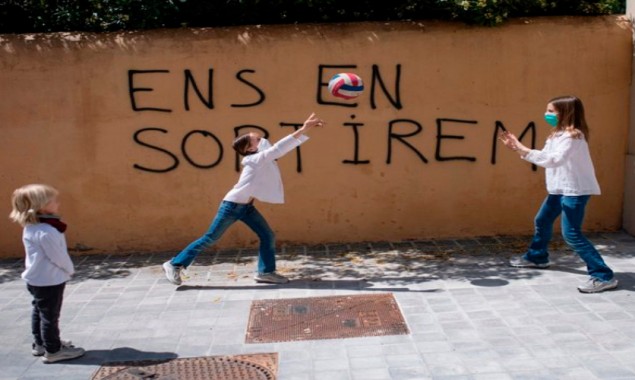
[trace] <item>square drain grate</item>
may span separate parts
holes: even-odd
[[[258,300],[252,302],[246,338],[246,343],[262,343],[359,337],[409,334],[407,325],[392,294],[386,294],[334,296],[267,300]]]
[[[153,360],[104,363],[93,376],[90,380],[134,380],[145,379],[170,380],[275,380],[278,366],[278,353],[268,353],[264,354],[239,355],[231,356],[216,356]]]

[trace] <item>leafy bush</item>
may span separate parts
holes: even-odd
[[[625,13],[625,0],[401,0],[383,1],[377,4],[370,0],[351,2],[332,0],[0,0],[0,33],[52,32],[59,31],[108,31],[181,27],[185,26],[198,27],[257,24],[321,23],[367,21],[417,20],[430,19],[460,20],[467,23],[492,26],[500,24],[510,17],[550,15],[596,15]]]
[[[528,1],[518,0],[454,0],[453,17],[460,19],[467,23],[492,26],[500,24],[509,17],[552,15],[587,15],[620,14],[625,12],[625,0],[613,0],[590,1],[578,0],[532,0]]]
[[[178,26],[175,22],[178,18],[178,9],[171,0],[20,0],[5,0],[6,4],[0,8],[0,32],[8,33],[71,31],[106,31],[132,29],[147,29]]]

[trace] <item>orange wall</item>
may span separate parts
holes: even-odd
[[[552,18],[517,20],[492,29],[437,22],[286,26],[169,30],[107,34],[0,35],[0,163],[0,214],[9,215],[11,191],[26,183],[49,183],[62,191],[62,214],[70,226],[66,236],[70,247],[78,245],[94,249],[90,252],[178,250],[206,230],[222,198],[238,178],[231,144],[236,126],[255,125],[268,130],[274,142],[294,129],[280,123],[301,123],[313,110],[329,123],[325,129],[312,132],[310,141],[300,148],[301,172],[296,151],[278,161],[285,181],[286,205],[257,205],[276,232],[279,242],[307,243],[531,233],[533,217],[545,194],[544,174],[493,142],[497,122],[518,134],[532,122],[536,125],[537,145],[540,149],[550,128],[541,120],[548,98],[571,93],[584,99],[591,131],[591,149],[603,195],[592,199],[585,224],[588,230],[614,230],[621,227],[632,50],[630,28],[618,17]],[[329,77],[340,71],[355,71],[366,81],[366,92],[353,103],[329,97],[325,85]],[[0,257],[21,257],[20,228],[5,217],[0,218]],[[219,244],[223,247],[253,245],[257,237],[241,225],[230,229]],[[200,100],[185,73],[190,73],[204,99],[212,105],[211,109]],[[171,112],[133,110],[132,98],[138,108],[163,108]],[[166,170],[160,174],[142,169]],[[333,101],[354,107],[327,104]]]

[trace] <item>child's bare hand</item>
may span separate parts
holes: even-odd
[[[498,139],[507,147],[513,150],[518,150],[519,148],[519,142],[515,135],[507,131],[501,131],[498,136]]]
[[[309,117],[304,123],[303,125],[303,129],[307,130],[312,128],[315,127],[322,127],[326,124],[325,123],[322,119],[318,118],[315,113],[312,113]]]

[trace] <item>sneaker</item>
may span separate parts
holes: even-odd
[[[33,356],[43,356],[45,353],[45,349],[43,345],[40,345],[36,343],[32,343],[32,350],[31,352]],[[72,342],[63,340],[62,339],[61,344],[67,346],[72,346]]]
[[[509,261],[510,266],[520,268],[533,268],[544,269],[549,267],[550,263],[549,262],[540,264],[535,263],[526,259],[521,255],[522,256],[517,256],[510,259],[510,263]]]
[[[255,281],[261,283],[268,283],[281,284],[288,283],[289,279],[275,272],[271,272],[267,273],[257,273],[254,277]]]
[[[43,345],[38,345],[40,344],[33,343],[32,346],[32,350],[31,352],[33,356],[43,356],[45,353],[45,349]]]
[[[616,288],[618,284],[618,280],[614,278],[608,281],[602,281],[594,277],[590,277],[585,284],[578,286],[578,290],[583,293],[596,293]]]
[[[67,345],[62,344],[60,350],[54,353],[45,352],[41,360],[45,363],[52,363],[65,360],[68,360],[80,357],[84,355],[85,351],[84,349],[79,347],[75,347],[71,344]]]
[[[166,277],[172,284],[177,285],[181,285],[182,281],[181,277],[181,273],[182,267],[177,267],[173,265],[172,265],[170,261],[166,261],[162,266],[164,270]]]

